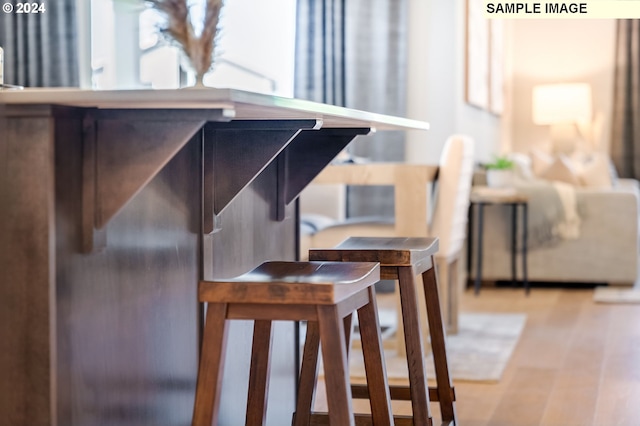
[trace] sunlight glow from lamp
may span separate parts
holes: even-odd
[[[590,122],[592,113],[591,94],[591,89],[588,83],[571,83],[569,84],[561,84],[539,85],[533,88],[533,120],[535,124],[545,124]]]
[[[564,83],[562,84],[549,84],[535,86],[533,90],[533,123],[540,125],[551,125],[551,137],[557,150],[564,151],[571,150],[576,141],[576,126],[582,127],[587,126],[591,122],[592,114],[591,86],[586,83]]]

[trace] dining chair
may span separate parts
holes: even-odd
[[[471,137],[463,135],[452,135],[445,142],[438,165],[395,163],[372,163],[329,166],[313,181],[312,185],[334,184],[357,185],[390,185],[394,187],[395,219],[348,218],[344,221],[324,223],[308,235],[301,236],[301,258],[306,259],[308,248],[332,248],[347,238],[354,236],[383,237],[438,237],[441,247],[435,258],[440,286],[440,300],[445,328],[449,334],[457,334],[458,326],[459,297],[465,281],[458,271],[465,270],[459,266],[467,230],[469,199],[473,172],[474,142]],[[426,325],[426,313],[422,312],[422,322]],[[398,347],[402,352],[403,342],[399,341]],[[301,220],[305,222],[304,214]]]

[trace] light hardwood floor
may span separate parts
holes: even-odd
[[[521,289],[486,287],[476,298],[469,288],[462,298],[462,312],[519,312],[527,314],[527,323],[524,331],[500,382],[495,384],[455,382],[457,397],[457,409],[461,426],[531,426],[535,425],[562,426],[572,425],[583,426],[640,425],[640,304],[632,305],[597,304],[592,301],[593,289],[559,289],[533,288],[528,298]],[[405,402],[394,403],[394,411],[398,414],[410,414],[410,406]],[[319,389],[316,409],[325,409],[323,390]],[[356,411],[366,411],[367,402],[357,400]],[[439,408],[433,403],[432,410],[435,419],[439,416]]]

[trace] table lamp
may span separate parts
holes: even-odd
[[[533,123],[540,125],[551,125],[550,130],[554,151],[566,153],[572,151],[575,147],[580,128],[588,125],[591,121],[592,112],[591,89],[588,83],[562,83],[560,84],[547,84],[535,86],[533,90]]]

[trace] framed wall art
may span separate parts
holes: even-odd
[[[498,115],[502,113],[504,106],[504,72],[503,68],[504,62],[504,44],[503,40],[504,24],[502,20],[495,19],[491,20],[484,17],[483,10],[484,0],[466,0],[466,7],[465,86],[465,101],[471,105],[491,112]]]

